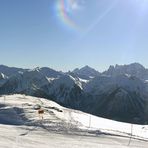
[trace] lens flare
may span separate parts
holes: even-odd
[[[80,0],[57,0],[56,3],[56,11],[58,23],[60,23],[60,26],[62,26],[68,30],[73,31],[79,34],[86,34],[96,27],[103,18],[114,8],[118,1],[119,0],[114,0],[108,4],[107,5],[104,1],[102,6],[104,6],[106,4],[106,7],[102,8],[99,6],[101,5],[100,1],[96,0],[92,1],[94,2],[90,4],[90,1]],[[88,14],[88,10],[93,10],[91,11]]]
[[[58,0],[56,4],[56,9],[58,16],[58,18],[63,25],[64,26],[68,29],[69,28],[70,30],[74,30],[76,31],[80,29],[73,19],[72,18],[72,13],[73,9],[77,8],[76,7],[75,3],[73,6],[74,1],[72,0]]]

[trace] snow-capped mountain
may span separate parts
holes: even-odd
[[[103,73],[103,74],[113,76],[122,75],[120,74],[125,74],[131,76],[135,76],[140,79],[144,80],[148,80],[148,69],[145,68],[145,67],[138,63],[131,63],[133,64],[126,65],[122,65],[110,66],[108,70]]]
[[[95,95],[105,92],[118,87],[121,87],[129,91],[133,92],[137,92],[145,94],[144,93],[145,90],[146,92],[146,87],[145,83],[141,80],[134,76],[120,75],[118,75],[113,77],[109,76],[100,76],[96,77],[88,82],[85,86],[84,91],[89,92],[87,93],[91,93]]]
[[[144,123],[148,118],[148,85],[145,80],[147,75],[146,74],[147,70],[139,64],[135,63],[134,64],[121,66],[110,67],[110,69],[102,74],[87,66],[86,66],[81,69],[76,69],[72,72],[66,73],[59,72],[49,68],[37,68],[30,70],[26,70],[21,72],[17,72],[9,77],[5,76],[5,74],[0,74],[0,94],[9,94],[18,93],[30,95],[40,97],[44,97],[48,99],[53,100],[65,106],[72,108],[78,109],[92,114],[109,118],[117,120],[129,122]]]
[[[2,84],[4,85],[0,88],[0,92],[1,94],[4,93],[24,93],[32,95],[35,93],[33,92],[39,89],[43,86],[48,84],[49,82],[47,78],[41,73],[36,69],[33,70],[29,70],[23,73],[19,73],[9,78],[8,81],[7,80],[5,84]]]
[[[50,97],[51,95],[51,98],[55,98],[53,99],[59,103],[63,104],[63,105],[75,108],[76,107],[79,105],[80,99],[82,97],[81,92],[82,94],[82,85],[81,80],[80,82],[78,78],[75,78],[70,75],[65,75],[61,76],[61,77],[54,80],[50,83],[48,83],[50,84],[43,87],[42,88],[43,90],[47,92]]]
[[[84,90],[88,95],[87,101],[82,103],[84,107],[85,105],[85,111],[89,111],[94,114],[97,115],[118,120],[127,121],[125,122],[130,122],[135,121],[133,122],[143,121],[148,117],[146,112],[145,114],[145,108],[148,106],[144,104],[148,102],[148,97],[147,88],[145,84],[143,81],[133,76],[129,77],[125,75],[119,75],[115,77],[100,76],[93,79],[88,83],[86,85],[84,89]],[[90,105],[94,107],[90,108]]]
[[[57,73],[58,74],[56,78],[56,75],[55,78],[49,81],[50,78],[42,72],[42,69],[36,68],[35,69],[26,71],[27,72],[17,74],[8,79],[8,81],[1,86],[0,89],[0,94],[6,94],[19,93],[36,96],[43,97],[45,97],[49,99],[52,99],[67,106],[74,107],[78,105],[79,99],[81,96],[82,85],[78,78],[75,78],[70,75],[67,75],[61,74],[61,76]],[[49,72],[48,75],[49,77]]]
[[[77,68],[72,71],[72,73],[76,74],[78,77],[85,79],[90,79],[95,77],[99,75],[100,73],[94,69],[88,66],[86,66],[82,68],[81,69]]]

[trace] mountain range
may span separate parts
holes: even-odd
[[[99,116],[116,120],[121,121],[134,123],[145,124],[148,120],[148,69],[138,63],[133,63],[128,65],[120,65],[110,66],[109,69],[101,73],[94,69],[88,66],[81,68],[77,68],[72,71],[66,72],[67,73],[57,71],[53,69],[47,67],[31,69],[26,69],[11,67],[0,65],[0,95],[9,94],[23,94],[30,95],[38,97],[43,97],[57,102],[64,106],[80,110]]]

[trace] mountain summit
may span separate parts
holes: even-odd
[[[81,68],[82,69],[77,68],[72,71],[75,75],[76,74],[81,77],[85,77],[84,76],[89,78],[93,78],[99,75],[100,73],[99,72],[92,68],[87,65]]]
[[[104,72],[104,74],[112,76],[115,76],[125,74],[130,76],[134,76],[143,80],[147,80],[148,78],[148,69],[145,68],[145,67],[138,63],[131,63],[133,64],[125,65],[117,65],[117,64],[114,66],[110,66],[108,70]]]

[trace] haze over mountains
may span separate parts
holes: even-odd
[[[139,123],[147,123],[148,119],[148,69],[144,67],[138,63],[133,63],[128,65],[122,65],[110,66],[109,69],[101,73],[90,67],[86,66],[80,69],[76,69],[70,72],[65,73],[61,72],[45,67],[41,68],[29,69],[14,68],[0,65],[0,94],[11,94],[18,93],[30,95],[40,97],[44,97],[55,101],[67,107],[77,109],[94,114],[95,115],[121,121]]]

